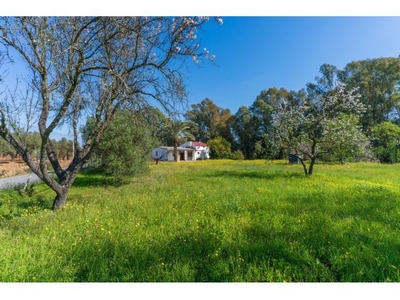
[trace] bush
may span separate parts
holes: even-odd
[[[377,125],[372,128],[373,150],[380,162],[385,163],[396,163],[400,161],[400,153],[399,149],[400,145],[400,126],[389,122],[384,122]]]
[[[245,158],[243,152],[240,150],[236,150],[235,152],[231,153],[230,158],[230,159],[237,160],[244,160]]]
[[[217,136],[217,137],[208,141],[208,144],[210,148],[210,154],[211,158],[221,159],[226,158],[228,158],[231,154],[231,145],[227,140],[220,136]]]
[[[124,178],[146,172],[148,169],[148,163],[151,158],[151,150],[155,145],[155,140],[151,132],[151,128],[143,115],[138,112],[134,112],[125,110],[127,111],[120,111],[115,117],[112,122],[106,130],[101,140],[97,151],[90,164],[96,169],[114,178],[115,183],[122,183]]]

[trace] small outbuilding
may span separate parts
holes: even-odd
[[[289,154],[288,158],[289,162],[289,164],[300,164],[301,162],[301,160],[299,156],[295,154]]]

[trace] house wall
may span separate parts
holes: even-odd
[[[174,153],[172,149],[172,151],[170,150],[169,149],[167,157],[168,159],[166,160],[170,161],[174,161]]]
[[[159,147],[159,148],[153,149],[152,152],[152,158],[154,159],[158,159],[162,161],[174,160],[173,159],[173,150],[171,154],[167,147]],[[172,156],[172,160],[171,158]]]
[[[200,150],[196,150],[195,153],[196,160],[199,159],[209,159],[209,155],[207,149],[200,149],[202,150],[198,149]]]
[[[209,153],[209,147],[205,146],[203,146],[193,145],[193,142],[186,142],[185,144],[181,145],[181,147],[185,147],[195,149],[194,153],[193,160],[204,159],[208,159],[210,158]]]
[[[203,146],[187,147],[192,144],[186,143],[179,147],[178,148],[178,160],[183,161],[193,161],[201,159],[209,159],[209,148]],[[174,151],[173,147],[167,147],[159,147],[152,150],[152,158],[157,159],[161,161],[174,161]]]

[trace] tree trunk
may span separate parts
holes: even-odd
[[[56,211],[64,207],[66,204],[67,197],[69,189],[67,188],[63,188],[59,191],[56,191],[56,196],[53,202],[52,210],[55,211]]]
[[[303,167],[303,169],[305,173],[306,177],[308,174],[308,172],[307,167],[305,163],[301,157],[299,156],[297,156],[301,163]]]
[[[177,151],[178,145],[178,141],[176,137],[174,140],[174,158],[175,162],[178,162],[178,149]]]
[[[313,141],[311,151],[312,153],[310,157],[311,159],[308,172],[308,176],[311,176],[313,173],[313,168],[317,158],[317,152],[316,150],[317,142],[314,138]]]
[[[312,157],[309,168],[308,173],[309,176],[313,174],[313,168],[316,161],[316,157]]]
[[[53,202],[53,206],[52,207],[53,211],[63,208],[66,204],[67,197],[70,188],[75,180],[78,173],[81,168],[81,165],[78,165],[78,161],[76,158],[69,166],[66,170],[62,170],[57,176],[59,180],[59,183],[55,182],[48,184],[55,192],[56,196]]]

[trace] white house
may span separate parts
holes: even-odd
[[[193,149],[195,150],[194,157],[196,158],[193,160],[204,159],[209,159],[210,157],[209,152],[209,148],[207,144],[202,142],[196,142],[191,141],[187,142],[180,146],[183,147]]]
[[[177,148],[178,152],[178,161],[193,161],[201,159],[209,159],[209,148],[207,144],[200,142],[188,142],[182,145]],[[174,147],[161,146],[152,150],[152,157],[154,160],[167,161],[174,161]]]

